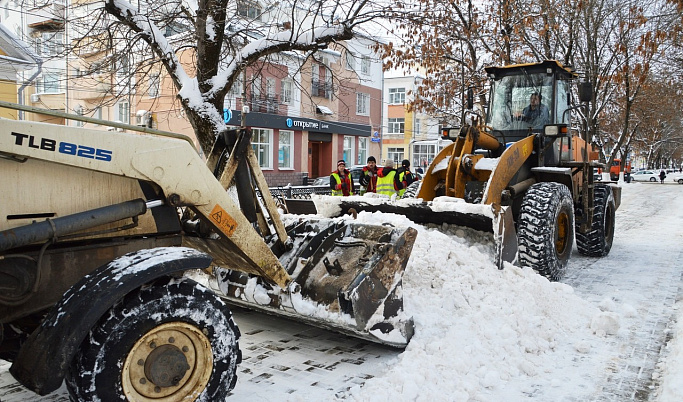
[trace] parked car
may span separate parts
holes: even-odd
[[[673,175],[672,177],[674,182],[676,182],[680,184],[683,184],[683,175],[679,175],[681,174],[677,175]]]
[[[638,171],[632,174],[631,175],[631,180],[634,181],[645,181],[656,182],[660,180],[659,176],[659,172],[657,172],[650,170],[641,170],[643,171]]]
[[[330,180],[330,176],[322,176],[324,177],[319,177],[313,180],[310,184],[310,185],[315,186],[329,186]]]

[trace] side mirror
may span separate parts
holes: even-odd
[[[474,99],[473,88],[471,87],[468,88],[467,97],[467,108],[468,110],[472,110],[473,109]]]
[[[592,100],[593,94],[592,84],[588,81],[584,81],[579,83],[578,87],[578,91],[579,97],[580,102],[589,102]]]

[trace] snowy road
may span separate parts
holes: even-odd
[[[519,386],[513,377],[498,394],[494,387],[482,388],[478,397],[469,397],[462,400],[499,400],[495,395],[506,394],[506,401],[657,401],[658,369],[677,311],[676,301],[683,300],[683,185],[637,183],[625,185],[621,208],[617,211],[615,240],[611,255],[602,259],[585,258],[574,251],[565,283],[573,287],[574,293],[591,304],[613,310],[621,310],[619,335],[601,338],[605,359],[590,359],[590,352],[567,357],[583,375],[578,384],[550,384],[544,373],[552,377],[552,368],[558,363],[550,352],[530,385]],[[387,400],[371,387],[368,392],[348,390],[373,378],[381,378],[404,357],[399,350],[380,346],[286,320],[238,310],[235,319],[242,332],[241,345],[244,357],[232,400],[267,401],[272,400],[295,401],[349,399],[371,401]],[[0,361],[0,402],[38,401],[68,401],[67,393],[63,388],[49,396],[38,398],[15,383],[7,371],[9,364]],[[415,362],[416,372],[430,365],[424,362]],[[445,394],[443,401],[456,400],[455,396]],[[462,373],[453,369],[453,382]],[[624,313],[624,305],[633,311]],[[517,382],[528,381],[524,375]],[[559,305],[556,309],[573,308]]]

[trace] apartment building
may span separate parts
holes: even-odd
[[[299,185],[315,177],[329,175],[335,168],[337,159],[345,159],[349,165],[365,163],[368,155],[379,155],[382,118],[382,64],[372,49],[374,39],[363,37],[343,43],[334,44],[305,61],[300,54],[289,52],[268,60],[266,64],[249,69],[242,80],[235,85],[225,99],[224,117],[227,124],[233,126],[244,124],[253,130],[252,145],[269,185]],[[78,34],[66,22],[69,18],[86,16],[102,3],[86,0],[72,1],[66,5],[63,0],[34,0],[33,7],[22,11],[17,7],[10,18],[18,32],[29,40],[40,55],[46,59],[27,96],[27,104],[112,121],[148,126],[194,137],[194,133],[176,97],[177,91],[165,70],[146,65],[143,72],[133,54],[129,56],[114,44],[108,48],[92,37],[92,46],[82,40],[77,52],[66,56],[62,54],[66,43],[72,44]],[[251,20],[279,18],[278,14],[256,1],[250,1],[237,8],[240,15]],[[49,118],[50,122],[104,129],[93,124]],[[181,63],[192,64],[193,50],[178,52]],[[117,58],[111,65],[99,65],[98,61],[117,53]],[[169,41],[186,27],[179,26],[166,32]],[[132,71],[135,77],[132,82],[124,80]],[[0,0],[13,7],[15,0]],[[31,116],[37,120],[46,120],[45,116]],[[302,14],[302,18],[310,18],[303,9]]]
[[[423,113],[409,110],[407,106],[421,84],[423,77],[419,75],[404,76],[400,75],[389,75],[384,78],[384,114],[384,134],[382,138],[382,161],[390,159],[398,164],[405,159],[410,160],[413,168],[420,166],[425,167],[430,164],[434,157],[447,143],[440,139],[440,125],[438,119]]]
[[[27,44],[38,57],[38,63],[34,63],[33,68],[18,72],[18,80],[27,85],[23,88],[17,101],[22,104],[62,111],[68,111],[68,98],[65,85],[66,77],[66,58],[62,57],[65,43],[66,0],[0,0],[0,20],[18,39]],[[23,117],[28,120],[43,121],[58,124],[65,124],[64,119],[26,113]]]
[[[18,103],[18,94],[25,90],[25,83],[18,80],[19,75],[23,72],[30,69],[36,65],[39,61],[37,57],[26,44],[21,41],[8,29],[0,22],[0,100],[7,102]],[[0,118],[15,119],[19,118],[19,112],[15,110],[0,108]]]

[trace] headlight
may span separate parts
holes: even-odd
[[[544,128],[544,132],[545,136],[552,137],[566,137],[568,134],[568,125],[564,124],[559,124],[561,125],[546,125]]]

